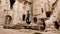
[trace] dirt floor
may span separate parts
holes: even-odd
[[[0,29],[0,34],[34,34],[38,33],[43,34],[60,34],[60,31],[54,32],[50,32],[52,31],[48,32],[42,32],[33,30],[23,29],[18,30],[10,29]]]

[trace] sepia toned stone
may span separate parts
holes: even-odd
[[[15,0],[15,2],[12,9],[10,9],[10,1],[9,0],[2,0],[0,1],[0,25],[5,25],[6,17],[7,15],[10,15],[12,17],[11,24],[14,24],[14,25],[18,23],[25,23],[25,21],[22,20],[22,17],[24,13],[26,15],[28,10],[30,12],[30,20],[32,22],[34,17],[36,17],[38,22],[39,22],[39,19],[42,19],[42,18],[48,21],[45,21],[47,26],[49,26],[50,22],[53,24],[53,21],[57,21],[60,20],[60,15],[57,14],[60,14],[60,3],[59,2],[60,2],[60,0]],[[49,14],[51,14],[50,17],[48,17],[46,16],[46,12],[50,12]],[[53,9],[54,9],[54,10]],[[53,10],[53,11],[52,10]],[[46,18],[46,19],[45,18]],[[49,22],[49,23],[48,22]]]

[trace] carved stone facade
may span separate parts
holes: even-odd
[[[22,20],[22,16],[24,13],[25,15],[27,11],[30,11],[31,16],[30,20],[31,19],[35,17],[37,17],[39,22],[39,18],[47,18],[46,16],[46,12],[51,11],[52,11],[51,7],[52,9],[52,4],[57,0],[28,0],[24,1],[24,0],[20,2],[21,1],[15,0],[14,6],[13,4],[13,9],[10,9],[10,0],[0,0],[0,25],[3,24],[4,26],[6,17],[8,15],[10,15],[12,18],[11,22],[12,20],[11,24],[12,24],[22,23],[23,21]],[[59,9],[60,5],[59,7],[60,3],[59,5],[60,0],[57,1],[57,6],[56,6],[54,11],[53,9],[53,12],[48,21],[52,20],[50,21],[54,20],[57,20],[59,11],[60,7]],[[24,3],[25,3],[25,4],[24,5]],[[54,16],[53,17],[53,15],[54,15]]]

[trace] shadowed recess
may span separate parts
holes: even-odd
[[[15,2],[15,0],[10,0],[10,9],[12,9]]]

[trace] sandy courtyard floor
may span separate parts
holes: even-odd
[[[12,29],[0,29],[0,34],[35,34],[33,33],[38,32],[44,34],[60,34],[60,32],[43,32],[31,30],[25,29],[16,30]]]

